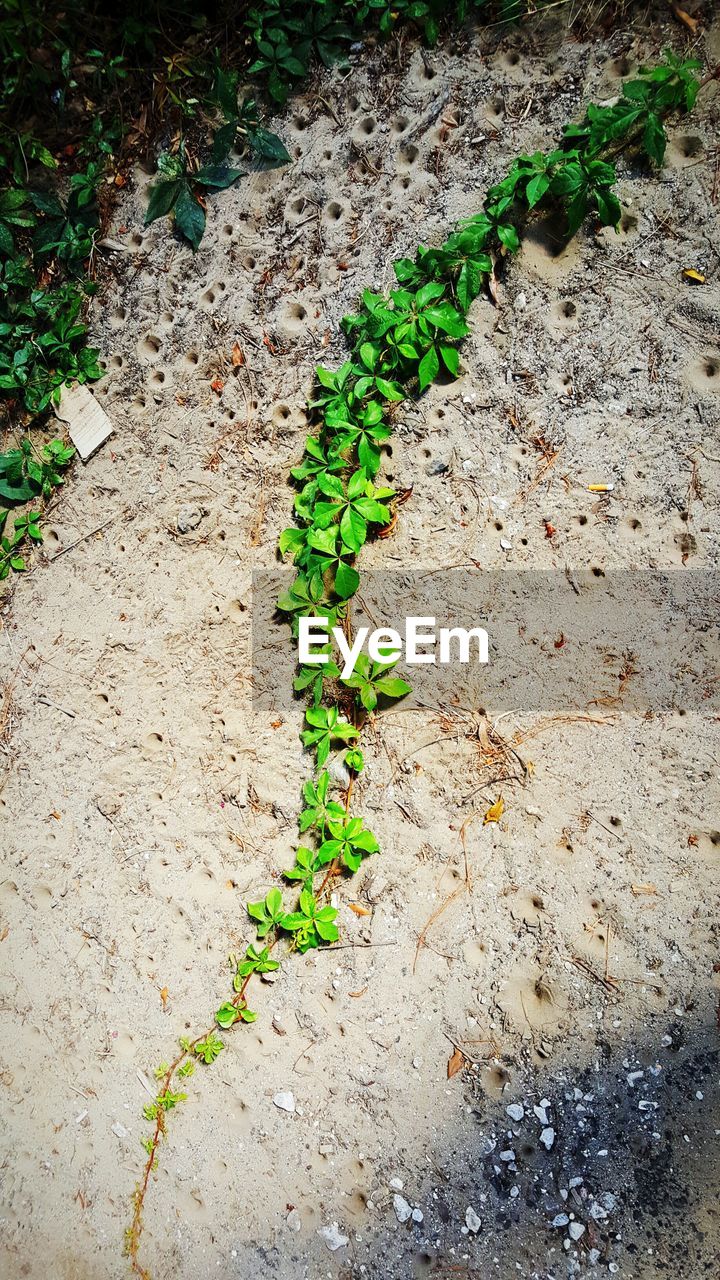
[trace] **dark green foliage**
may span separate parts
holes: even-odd
[[[241,175],[241,171],[222,163],[209,164],[193,172],[188,171],[185,149],[183,143],[175,155],[164,153],[158,159],[158,172],[164,176],[151,189],[150,198],[145,218],[146,225],[173,211],[177,228],[196,251],[204,232],[206,219],[203,197],[207,191],[228,189]]]
[[[29,438],[23,438],[19,447],[0,455],[0,502],[11,506],[21,504],[38,496],[49,497],[55,487],[63,483],[61,472],[68,466],[75,453],[74,447],[65,445],[61,440],[53,440],[38,452]]]
[[[0,580],[6,579],[11,571],[22,572],[28,567],[21,549],[23,543],[41,543],[40,511],[30,509],[14,520],[12,534],[5,532],[10,508],[24,503],[36,497],[48,498],[55,487],[63,483],[62,471],[68,466],[75,452],[73,446],[67,446],[60,440],[53,440],[38,451],[26,437],[18,447],[0,455]]]

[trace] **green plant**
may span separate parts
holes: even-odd
[[[326,943],[337,941],[339,934],[334,922],[337,916],[337,910],[329,905],[320,905],[308,887],[300,891],[298,910],[283,916],[280,922],[281,929],[292,934],[295,948],[301,953]]]
[[[246,154],[273,165],[290,163],[290,156],[280,139],[260,124],[258,108],[254,100],[248,98],[239,104],[238,97],[239,74],[236,70],[228,71],[217,65],[210,103],[218,108],[223,118],[223,123],[215,132],[212,144],[212,159],[216,164],[225,160],[231,148],[236,148]]]
[[[328,631],[339,623],[351,640],[351,599],[361,582],[354,560],[374,526],[384,527],[394,518],[397,500],[392,490],[374,486],[383,441],[391,434],[394,407],[400,397],[422,392],[443,368],[454,377],[460,368],[456,344],[467,332],[465,314],[491,271],[492,256],[517,251],[525,219],[539,206],[564,209],[569,233],[581,209],[613,224],[617,219],[605,146],[597,147],[598,130],[611,128],[602,107],[587,112],[588,135],[566,134],[566,145],[546,156],[520,157],[506,178],[489,192],[482,212],[459,227],[439,249],[421,248],[415,257],[395,264],[401,288],[386,295],[364,293],[360,311],[342,323],[352,345],[352,357],[336,374],[320,368],[307,408],[316,432],[306,440],[305,457],[291,478],[302,488],[295,506],[297,525],[282,532],[279,545],[281,556],[291,555],[299,571],[277,602],[295,638],[301,617],[326,618]],[[219,1010],[226,1027],[243,1020],[246,986],[279,946],[302,952],[337,941],[337,909],[329,899],[334,885],[344,874],[353,874],[367,857],[380,853],[378,841],[351,808],[356,780],[365,763],[357,743],[361,726],[342,717],[334,691],[338,662],[329,682],[301,668],[295,687],[309,698],[301,740],[315,755],[316,777],[305,782],[298,830],[308,843],[297,846],[294,865],[283,873],[287,882],[301,886],[295,908],[286,913],[282,891],[273,887],[262,900],[246,904],[264,950],[252,947],[233,978],[234,997]],[[636,144],[647,151],[647,119],[689,104],[693,63],[677,63],[668,75],[643,74],[643,110],[620,132],[614,125],[611,146]],[[377,705],[378,696],[403,697],[410,689],[404,680],[388,674],[389,663],[357,662],[355,674],[338,683],[355,692],[359,720]],[[148,1280],[138,1258],[144,1200],[164,1129],[164,1113],[158,1110],[152,1137],[147,1142],[145,1172],[135,1196],[127,1247],[135,1274]],[[191,1053],[210,1062],[224,1046],[212,1030],[194,1041],[181,1040],[181,1051],[161,1078],[164,1094]],[[332,750],[342,750],[350,778],[332,788],[330,771],[323,768]],[[641,93],[630,82],[621,101],[640,102]]]
[[[59,439],[49,441],[38,453],[29,437],[25,437],[17,448],[0,455],[0,500],[11,505],[23,503],[39,495],[45,498],[49,497],[53,489],[64,482],[61,472],[67,468],[76,450]]]
[[[191,245],[193,250],[197,250],[205,228],[206,217],[202,194],[209,190],[222,190],[232,185],[241,175],[241,171],[222,164],[209,164],[193,172],[189,171],[184,144],[182,142],[176,154],[162,153],[158,160],[158,171],[163,177],[152,187],[145,219],[147,225],[172,211],[178,229]]]
[[[41,512],[29,510],[15,518],[11,535],[5,533],[9,512],[8,508],[22,504],[36,497],[48,498],[54,489],[65,481],[61,473],[69,464],[75,452],[73,446],[67,446],[60,440],[52,440],[37,452],[29,438],[24,438],[17,448],[0,455],[0,500],[7,505],[0,513],[0,580],[6,579],[11,571],[24,572],[27,566],[22,550],[24,543],[39,544],[43,539],[40,523]]]
[[[10,187],[0,193],[0,253],[8,257],[12,256],[15,252],[15,243],[13,233],[13,228],[24,228],[33,227],[35,220],[33,214],[27,207],[28,193],[21,187]]]
[[[392,677],[388,673],[397,664],[384,662],[373,662],[364,654],[359,654],[355,662],[355,670],[351,676],[342,678],[342,683],[356,691],[356,699],[365,710],[373,711],[377,706],[379,696],[394,699],[406,696],[411,690],[407,682],[398,677]]]
[[[3,532],[8,516],[8,511],[0,511],[0,580],[6,579],[11,571],[22,572],[28,568],[20,549],[26,539],[36,543],[42,542],[42,533],[39,526],[40,512],[31,511],[15,519],[12,535],[8,536]]]

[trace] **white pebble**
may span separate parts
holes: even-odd
[[[279,1091],[273,1098],[273,1103],[277,1108],[289,1113],[295,1113],[296,1107],[294,1096],[291,1091]]]
[[[465,1219],[465,1223],[468,1230],[477,1235],[481,1227],[481,1220],[472,1206],[468,1206],[466,1210]]]
[[[327,1248],[333,1252],[343,1247],[349,1243],[349,1237],[342,1234],[337,1223],[333,1223],[329,1226],[318,1229],[318,1235],[324,1239]]]
[[[399,1223],[406,1223],[410,1218],[412,1213],[412,1209],[410,1205],[404,1197],[396,1193],[393,1198],[393,1204],[396,1217]]]

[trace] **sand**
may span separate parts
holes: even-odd
[[[428,53],[411,40],[353,54],[351,73],[325,72],[274,123],[294,155],[291,167],[249,177],[210,201],[207,233],[196,256],[160,223],[141,229],[150,176],[138,169],[108,233],[127,248],[110,257],[91,323],[108,371],[96,390],[116,433],[53,501],[43,550],[3,604],[0,655],[8,716],[3,740],[2,1029],[4,1276],[92,1280],[126,1275],[121,1242],[140,1169],[153,1067],[170,1057],[179,1036],[202,1028],[229,990],[228,956],[251,940],[243,903],[268,889],[291,859],[301,787],[310,770],[298,740],[302,709],[286,701],[277,716],[251,699],[252,572],[274,569],[277,534],[290,520],[289,469],[301,455],[313,366],[346,358],[339,322],[364,287],[389,287],[392,259],[443,238],[453,221],[472,213],[518,151],[549,147],[587,100],[611,98],[625,73],[688,33],[664,14],[594,42],[567,35],[555,13],[516,32],[467,34]],[[343,950],[290,959],[275,982],[255,985],[256,1025],[234,1032],[216,1065],[200,1069],[176,1112],[147,1201],[144,1258],[154,1277],[563,1277],[583,1268],[630,1277],[711,1275],[717,1250],[718,760],[718,720],[681,706],[650,718],[602,700],[563,720],[526,706],[496,721],[494,708],[409,709],[380,717],[365,736],[368,765],[357,795],[384,851],[338,891]],[[654,179],[637,165],[621,170],[622,232],[584,230],[560,253],[551,224],[539,223],[499,280],[496,299],[476,302],[458,380],[405,407],[383,474],[399,488],[414,487],[392,538],[366,547],[366,569],[704,569],[717,568],[720,403],[717,146],[720,94],[711,86],[689,119],[671,124],[666,168]],[[720,57],[718,24],[696,41],[708,66]],[[502,794],[502,822],[483,826],[482,814]],[[447,1079],[454,1046],[464,1047],[466,1068]],[[279,1090],[293,1092],[294,1113],[272,1103]],[[681,277],[689,266],[708,277],[695,289]],[[594,482],[614,483],[610,497],[587,491]]]

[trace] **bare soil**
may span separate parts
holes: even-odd
[[[125,1276],[122,1249],[154,1066],[171,1057],[178,1036],[201,1028],[229,990],[228,956],[251,940],[243,903],[269,889],[291,858],[301,788],[310,766],[299,745],[300,705],[278,720],[252,706],[252,571],[274,567],[277,534],[291,519],[288,472],[303,450],[306,398],[316,363],[339,364],[347,352],[338,323],[363,289],[391,286],[393,259],[442,239],[520,152],[549,147],[586,101],[611,98],[631,68],[685,42],[686,29],[664,14],[599,40],[568,35],[556,13],[516,31],[467,34],[428,53],[410,39],[354,54],[351,73],[327,72],[273,124],[293,152],[292,166],[251,176],[209,202],[208,231],[196,256],[161,223],[141,229],[150,176],[138,170],[109,233],[127,248],[113,257],[92,321],[108,370],[97,390],[116,434],[86,466],[78,465],[53,507],[44,549],[2,608],[4,877],[1,888],[4,1277],[87,1280]],[[156,1280],[220,1277],[564,1277],[587,1269],[630,1277],[714,1275],[717,1256],[718,722],[682,708],[647,719],[614,703],[561,719],[525,710],[496,722],[492,708],[387,714],[369,732],[359,799],[384,851],[339,892],[343,950],[295,958],[252,996],[259,1022],[233,1034],[216,1065],[198,1072],[172,1122],[146,1209],[145,1260]],[[566,247],[549,221],[536,224],[490,298],[474,305],[459,380],[406,407],[383,474],[412,493],[392,538],[367,547],[365,567],[606,568],[717,568],[719,465],[718,85],[709,86],[691,117],[671,126],[666,166],[656,178],[634,163],[621,166],[621,233],[586,228]],[[693,42],[708,67],[720,58],[717,23]],[[482,813],[503,793],[501,824],[482,826]],[[448,1080],[448,1061],[460,1044],[467,1066]],[[293,1115],[272,1103],[279,1090],[293,1091]],[[706,275],[695,289],[681,275],[687,267]],[[587,491],[597,481],[615,484],[609,496]]]

